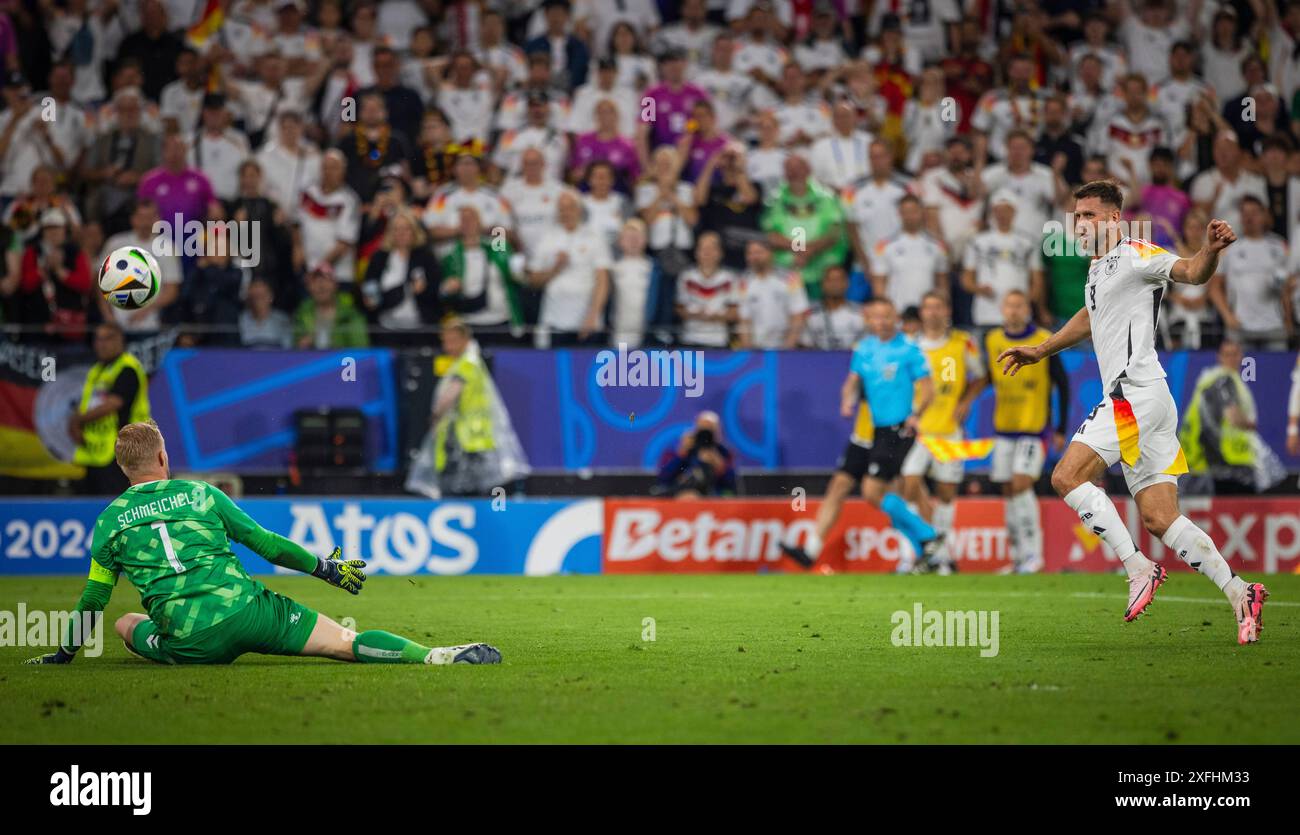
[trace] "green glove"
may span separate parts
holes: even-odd
[[[359,593],[366,578],[365,574],[362,570],[366,564],[363,560],[356,559],[350,560],[340,560],[341,549],[336,547],[328,558],[320,559],[312,575],[317,577],[332,585],[346,590],[355,595]]]

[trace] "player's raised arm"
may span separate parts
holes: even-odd
[[[1091,333],[1090,314],[1086,306],[1078,311],[1062,328],[1046,340],[1036,346],[1030,345],[1016,346],[1006,349],[996,359],[1002,366],[1003,373],[1013,377],[1021,367],[1034,364],[1074,345],[1088,338]]]
[[[1207,226],[1205,243],[1193,257],[1176,260],[1170,271],[1170,277],[1174,282],[1196,285],[1206,284],[1215,274],[1218,268],[1219,254],[1236,240],[1236,235],[1231,226],[1222,220],[1214,219]]]
[[[208,494],[214,503],[214,509],[222,521],[230,539],[244,545],[273,564],[315,576],[354,594],[358,594],[365,580],[365,562],[358,559],[340,560],[341,551],[337,546],[328,558],[318,558],[293,541],[261,527],[218,488],[208,485]]]
[[[72,662],[87,633],[96,628],[109,601],[118,578],[118,571],[104,567],[112,562],[107,552],[109,538],[101,532],[103,526],[96,524],[91,550],[91,566],[85,587],[75,607],[66,632],[57,650],[28,660],[26,664],[59,664]]]

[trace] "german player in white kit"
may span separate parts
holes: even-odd
[[[1094,253],[1085,293],[1085,305],[1059,332],[1038,345],[1010,347],[998,356],[1005,373],[1014,375],[1020,367],[1036,363],[1088,338],[1092,338],[1106,396],[1085,419],[1052,474],[1052,486],[1088,526],[1121,558],[1130,583],[1125,622],[1134,620],[1148,607],[1168,574],[1138,550],[1112,501],[1093,482],[1119,460],[1128,488],[1139,509],[1144,526],[1191,567],[1208,577],[1225,593],[1237,616],[1239,644],[1257,642],[1262,626],[1262,607],[1269,594],[1261,583],[1247,583],[1229,568],[1210,536],[1180,513],[1176,479],[1188,469],[1177,438],[1178,416],[1155,347],[1158,313],[1168,281],[1202,286],[1216,273],[1220,253],[1237,239],[1231,227],[1222,220],[1210,220],[1204,246],[1192,258],[1180,258],[1151,243],[1121,235],[1119,224],[1123,198],[1116,183],[1094,180],[1075,191],[1075,218],[1081,245]]]

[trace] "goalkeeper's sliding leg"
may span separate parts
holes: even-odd
[[[247,653],[329,658],[349,662],[397,664],[500,664],[501,652],[488,644],[476,643],[447,647],[430,647],[384,630],[369,630],[358,633],[284,596],[265,590],[258,600],[217,625],[182,638],[162,633],[146,614],[128,613],[116,621],[116,630],[129,652],[149,660],[171,664],[226,664]]]
[[[360,633],[342,626],[324,615],[318,615],[317,622],[300,654],[306,656],[320,656],[348,662],[404,664],[430,664],[437,665],[458,663],[485,664],[501,663],[501,655],[497,649],[485,643],[477,643],[448,647],[428,647],[406,638],[383,630],[368,630]]]

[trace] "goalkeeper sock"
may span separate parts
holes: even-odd
[[[1090,482],[1084,482],[1064,497],[1065,502],[1078,514],[1083,525],[1101,538],[1120,558],[1129,577],[1135,577],[1149,568],[1151,562],[1138,552],[1130,534],[1124,525],[1113,503],[1102,490]]]
[[[429,659],[434,655],[433,649],[400,636],[381,630],[369,630],[358,634],[353,643],[353,652],[357,662],[368,663],[403,663],[407,664],[428,663],[437,663]]]
[[[888,515],[892,526],[910,540],[918,556],[922,553],[924,543],[935,538],[937,534],[934,528],[914,512],[909,509],[904,501],[894,493],[887,493],[881,503],[880,509]]]
[[[1177,554],[1180,559],[1215,583],[1235,605],[1245,588],[1245,583],[1231,570],[1213,542],[1212,538],[1185,516],[1180,516],[1168,527],[1161,541]]]

